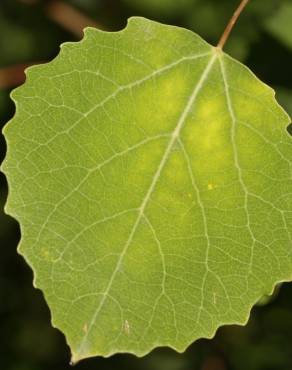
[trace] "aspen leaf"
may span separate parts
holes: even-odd
[[[207,43],[191,31],[161,24],[141,18],[131,18],[126,28],[120,32],[109,33],[88,27],[82,42],[63,44],[59,55],[50,63],[30,68],[24,85],[14,91],[12,97],[16,104],[16,114],[4,130],[8,151],[2,168],[8,179],[9,193],[6,211],[20,222],[22,236],[19,250],[34,271],[35,285],[43,291],[51,311],[53,325],[63,332],[71,349],[73,362],[96,355],[109,356],[118,352],[128,352],[141,356],[158,346],[168,346],[183,352],[195,339],[212,337],[221,324],[246,324],[252,306],[265,294],[271,294],[276,283],[292,280],[292,222],[291,139],[286,129],[290,119],[276,102],[273,90],[261,82],[246,67]]]

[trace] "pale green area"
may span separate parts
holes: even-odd
[[[276,13],[274,14],[267,20],[266,25],[267,30],[275,37],[285,44],[287,47],[292,48],[292,5],[291,1],[284,1],[280,6]]]
[[[289,118],[275,101],[273,91],[261,82],[244,66],[212,47],[192,32],[139,18],[132,18],[124,31],[116,33],[107,33],[88,28],[83,41],[63,45],[61,53],[53,62],[29,69],[26,83],[12,94],[18,111],[5,130],[8,152],[3,168],[8,178],[10,193],[6,211],[21,223],[22,239],[19,249],[35,272],[35,285],[43,290],[52,313],[53,324],[64,332],[71,348],[73,361],[96,355],[108,356],[117,352],[130,352],[140,356],[159,346],[170,346],[181,352],[193,341],[202,337],[212,337],[219,326],[234,323],[244,324],[248,319],[251,307],[265,294],[270,294],[277,282],[292,280],[292,222],[291,173],[292,141],[286,130]]]

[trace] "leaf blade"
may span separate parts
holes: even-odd
[[[286,193],[290,183],[290,139],[285,131],[289,119],[276,103],[270,90],[256,79],[246,68],[210,46],[191,32],[135,17],[124,31],[112,34],[89,29],[83,42],[64,46],[58,58],[49,64],[31,69],[26,84],[14,93],[18,113],[5,130],[9,149],[4,168],[10,185],[9,210],[22,224],[21,252],[35,271],[36,285],[43,289],[52,312],[53,323],[65,333],[73,354],[73,361],[96,355],[108,356],[116,352],[131,352],[142,356],[156,346],[167,345],[182,352],[196,338],[211,337],[220,325],[230,323],[245,323],[253,304],[279,281],[291,279],[289,204]],[[271,227],[270,239],[277,247],[272,248],[262,230],[269,234],[264,221],[258,221],[259,216]],[[279,194],[286,199],[287,209],[282,209],[277,198]],[[275,193],[275,172],[282,182]],[[274,187],[272,192],[264,176],[271,178]],[[258,154],[258,147],[269,159],[269,167],[264,156]],[[268,217],[263,215],[258,209],[266,209]],[[16,155],[17,142],[22,147]],[[266,185],[267,193],[260,188]],[[262,259],[267,273],[261,266]]]

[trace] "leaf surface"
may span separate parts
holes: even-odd
[[[277,282],[291,280],[292,271],[291,250],[292,227],[291,170],[292,144],[286,129],[290,119],[275,101],[273,91],[257,79],[247,68],[208,44],[192,32],[140,18],[131,18],[127,27],[122,32],[108,33],[89,28],[81,42],[64,44],[58,57],[49,64],[29,68],[26,83],[12,93],[17,107],[16,115],[4,130],[9,150],[3,168],[8,179],[10,191],[6,210],[20,222],[22,234],[19,250],[35,272],[35,285],[43,290],[52,313],[53,325],[63,331],[71,348],[73,361],[96,355],[108,356],[118,352],[130,352],[140,356],[159,346],[169,346],[181,352],[197,338],[212,337],[220,325],[246,322],[251,308],[260,297],[271,292]]]

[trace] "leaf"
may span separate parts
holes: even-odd
[[[194,340],[204,337],[211,338],[220,325],[247,322],[252,305],[265,294],[271,293],[276,283],[291,280],[292,271],[291,250],[292,227],[291,172],[292,144],[286,129],[290,119],[274,99],[274,92],[260,81],[244,66],[205,42],[195,34],[184,29],[159,24],[142,18],[131,18],[126,29],[117,33],[106,33],[88,27],[83,42],[64,44],[59,56],[49,64],[30,68],[27,73],[27,82],[13,93],[18,112],[5,129],[8,151],[3,169],[8,179],[10,191],[6,210],[21,223],[22,238],[19,250],[35,272],[35,285],[43,290],[52,313],[53,325],[63,331],[71,348],[73,362],[95,355],[109,356],[118,352],[129,352],[141,356],[158,346],[169,346],[181,352]]]

